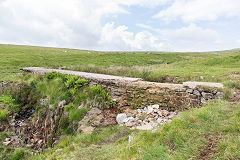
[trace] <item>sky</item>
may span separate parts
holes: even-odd
[[[208,51],[225,50],[229,49],[240,48],[240,0],[20,0],[0,0],[0,44],[11,44],[69,48],[106,51]]]

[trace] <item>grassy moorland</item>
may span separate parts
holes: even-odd
[[[20,73],[19,68],[24,67],[36,66],[49,67],[65,67],[67,69],[92,72],[126,76],[144,78],[142,79],[153,81],[160,81],[161,77],[166,76],[176,76],[180,78],[180,80],[195,80],[208,81],[223,82],[229,79],[229,72],[240,72],[240,50],[197,53],[178,53],[156,52],[103,52],[79,50],[52,48],[22,46],[0,45],[0,80],[15,79],[15,74]],[[200,78],[201,75],[204,79]]]
[[[211,103],[201,108],[189,110],[181,113],[170,123],[160,126],[156,132],[131,130],[118,126],[113,126],[105,128],[100,128],[96,130],[91,134],[62,135],[60,140],[54,148],[48,148],[42,153],[32,157],[30,149],[23,149],[12,151],[11,148],[5,148],[2,143],[9,133],[0,133],[0,158],[4,153],[7,159],[29,159],[33,160],[44,159],[131,159],[183,159],[181,160],[190,159],[240,159],[240,106],[237,99],[231,99],[231,95],[229,91],[228,99]],[[178,53],[156,52],[102,52],[52,48],[20,46],[4,45],[0,45],[0,80],[25,80],[29,82],[32,78],[27,79],[23,79],[18,68],[34,66],[51,67],[66,67],[66,69],[135,77],[140,77],[146,80],[157,81],[161,81],[161,77],[166,76],[175,76],[182,80],[193,80],[204,81],[223,82],[230,91],[234,92],[240,89],[240,50],[197,53]],[[45,94],[57,98],[60,93],[56,93],[55,87],[45,87],[42,84],[50,85],[44,81],[38,85],[40,91]],[[12,106],[12,99],[8,97],[0,96],[0,103],[7,103],[8,106]],[[0,111],[0,119],[5,119],[8,113],[7,109]],[[129,135],[133,136],[133,140],[129,143]],[[56,86],[62,87],[57,82]],[[11,150],[12,154],[8,155]]]

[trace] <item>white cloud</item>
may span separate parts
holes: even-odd
[[[157,38],[147,31],[139,32],[136,34],[133,33],[128,31],[128,27],[126,26],[120,26],[116,27],[115,28],[114,23],[107,23],[103,28],[102,34],[99,43],[100,46],[107,46],[102,50],[162,50],[163,48],[163,43],[160,43]]]
[[[152,30],[153,29],[152,26],[144,24],[136,24],[136,26],[146,29],[148,29]]]
[[[160,31],[160,33],[161,33],[170,39],[174,39],[178,41],[193,42],[202,42],[213,41],[217,41],[218,39],[218,35],[216,31],[209,29],[204,29],[200,27],[193,23],[188,26],[177,29],[172,29]]]
[[[240,17],[239,5],[240,1],[236,0],[113,0],[93,0],[89,1],[85,0],[31,0],[0,0],[0,43],[21,44],[60,47],[64,47],[84,49],[111,50],[169,50],[170,46],[173,49],[205,50],[214,48],[226,43],[225,37],[221,39],[216,31],[199,27],[194,24],[194,21],[201,20],[207,20],[216,19],[223,16],[228,17],[235,16]],[[156,31],[153,26],[145,24],[136,17],[136,25],[140,31],[136,32],[132,32],[133,26],[129,29],[126,25],[121,24],[117,26],[102,20],[106,17],[115,17],[114,21],[118,20],[120,14],[131,14],[136,12],[142,14],[140,11],[132,6],[139,6],[143,7],[152,14],[152,7],[159,7],[170,3],[170,7],[161,11],[156,17],[169,21],[181,18],[187,22],[191,22],[189,26],[176,29]],[[233,46],[229,44],[236,44],[236,39],[240,39],[237,33],[235,38],[229,40],[228,46]],[[152,25],[156,26],[156,22],[150,21]],[[127,18],[126,23],[128,23],[129,19]],[[134,17],[139,15],[130,15]],[[131,6],[130,10],[127,6]],[[133,13],[128,11],[133,10]]]
[[[172,1],[173,0],[120,0],[118,3],[125,5],[130,5],[128,6],[133,5],[137,5],[146,7],[150,7],[150,8],[162,5],[164,5]]]
[[[201,51],[214,50],[217,48],[219,48],[222,43],[219,34],[214,30],[208,29],[204,29],[192,23],[186,27],[179,28],[177,29],[173,29],[157,30],[163,39],[165,39],[165,43],[167,43],[172,48],[177,51]]]
[[[168,8],[161,11],[152,17],[155,18],[159,18],[164,20],[167,22],[169,22],[177,19],[180,18],[185,22],[192,22],[200,20],[215,20],[221,17],[236,17],[240,18],[240,1],[238,0],[175,0]]]
[[[240,40],[237,40],[237,44],[240,45]]]
[[[42,1],[34,0],[0,0],[0,31],[1,35],[0,39],[0,43],[5,43],[26,44],[47,46],[76,48],[85,49],[96,49],[94,48],[102,49],[98,45],[102,43],[102,36],[105,29],[101,24],[101,20],[104,16],[122,14],[130,14],[123,6],[128,6],[137,5],[147,7],[155,7],[167,3],[169,0],[126,0],[120,0],[116,1],[108,0],[93,0],[89,1],[83,0],[40,0]],[[122,48],[128,48],[127,40],[123,39],[122,40],[126,46]],[[117,45],[109,43],[108,46],[113,49]],[[127,38],[123,36],[119,38]],[[97,42],[101,39],[101,43]]]

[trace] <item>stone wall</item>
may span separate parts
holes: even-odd
[[[73,75],[85,78],[90,81],[90,85],[101,85],[105,89],[110,91],[112,97],[116,102],[116,106],[121,109],[124,109],[129,107],[134,109],[139,108],[143,108],[150,105],[157,104],[160,106],[160,109],[164,109],[170,111],[180,111],[188,109],[194,107],[198,107],[208,102],[214,100],[223,98],[223,93],[214,88],[210,88],[216,86],[222,88],[222,84],[216,83],[211,83],[197,82],[193,83],[191,82],[186,85],[182,84],[157,83],[144,81],[138,78],[123,77],[115,76],[100,74],[95,74],[83,72],[72,71],[56,69],[50,69],[35,67],[30,67],[28,68],[23,68],[22,70],[31,72],[36,73],[44,74],[48,72],[56,71],[65,74]],[[196,85],[205,85],[210,87],[199,87]]]
[[[160,109],[164,109],[170,111],[180,111],[195,107],[199,107],[211,101],[217,100],[223,98],[223,93],[214,88],[195,87],[193,88],[188,87],[181,84],[173,84],[157,83],[142,81],[137,81],[139,82],[134,82],[126,84],[120,83],[113,83],[91,82],[90,85],[101,85],[105,89],[110,91],[112,97],[117,103],[117,107],[124,109],[127,107],[133,108],[131,109],[143,108],[150,105],[158,104],[160,107]]]

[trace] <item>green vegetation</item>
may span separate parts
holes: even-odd
[[[60,101],[66,100],[67,105],[64,106],[64,112],[59,121],[59,126],[62,132],[57,134],[61,138],[55,147],[46,149],[43,153],[32,156],[26,151],[13,149],[2,145],[2,142],[8,137],[9,133],[4,132],[0,132],[0,159],[31,159],[33,160],[44,159],[145,159],[149,160],[156,159],[240,159],[240,106],[227,101],[237,89],[240,89],[240,50],[198,53],[178,53],[156,52],[107,52],[87,51],[64,49],[22,46],[0,45],[0,80],[10,80],[24,82],[28,84],[17,90],[7,92],[0,96],[0,121],[5,123],[12,112],[18,112],[25,108],[34,108],[36,116],[43,113],[47,110],[54,110]],[[112,126],[104,128],[99,128],[91,134],[81,134],[76,132],[78,122],[85,116],[91,106],[97,106],[102,109],[110,107],[114,103],[109,95],[108,91],[103,90],[100,86],[88,87],[89,81],[73,76],[62,75],[56,72],[49,73],[44,77],[37,75],[31,75],[18,70],[22,67],[33,67],[31,66],[52,67],[64,67],[67,69],[142,78],[146,80],[164,82],[165,76],[174,77],[178,77],[180,81],[192,80],[201,81],[222,82],[227,87],[223,90],[225,93],[224,100],[211,103],[201,108],[192,109],[188,111],[183,112],[170,123],[160,126],[157,132],[133,130],[129,130],[124,127],[116,126]],[[40,98],[48,99],[45,105],[41,105],[37,104]],[[134,136],[129,144],[129,135]],[[142,115],[143,120],[146,115]],[[20,72],[25,76],[19,75]]]
[[[66,67],[66,69],[85,71],[118,75],[143,78],[143,79],[153,81],[163,81],[163,76],[176,76],[180,78],[180,80],[192,80],[205,81],[224,82],[228,79],[231,79],[229,72],[240,72],[240,67],[239,69],[240,61],[240,50],[215,52],[193,53],[178,53],[156,52],[103,52],[80,50],[36,47],[4,45],[0,45],[0,80],[17,80],[16,74],[21,72],[18,68],[25,67],[39,66],[44,67]],[[199,78],[203,75],[203,79]]]
[[[0,109],[0,123],[6,121],[7,119],[7,117],[9,113],[8,111],[4,109]]]
[[[109,92],[105,91],[102,87],[98,85],[99,86],[93,86],[89,88],[87,92],[87,96],[94,104],[94,106],[98,106],[102,109],[108,108],[108,106],[111,106],[114,102],[112,100],[110,94],[109,96]]]
[[[19,149],[15,150],[9,147],[3,146],[2,143],[5,139],[6,138],[8,137],[8,133],[2,132],[0,132],[0,159],[3,160],[20,160],[26,158],[24,159],[28,158],[24,155],[26,155],[26,153],[23,149]]]
[[[14,112],[18,112],[20,108],[15,104],[15,99],[10,95],[6,95],[2,94],[4,95],[0,95],[0,103],[2,103],[6,105],[8,110]]]
[[[97,130],[92,134],[83,134],[75,136],[68,136],[62,139],[51,151],[44,153],[32,158],[33,159],[60,159],[77,159],[80,157],[83,159],[144,159],[148,160],[163,159],[199,159],[203,158],[216,159],[239,159],[240,157],[239,151],[240,143],[239,133],[240,129],[240,106],[232,106],[227,102],[216,102],[199,109],[194,109],[181,113],[178,118],[167,124],[160,126],[158,130],[154,133],[150,131],[140,131],[134,130],[124,134],[120,134],[124,128],[113,127]],[[132,134],[133,140],[128,144],[128,135]],[[213,145],[213,148],[208,148],[209,143]],[[202,156],[208,152],[210,153],[205,157]],[[57,149],[62,149],[59,153]]]
[[[57,106],[60,101],[66,101],[67,105],[64,106],[64,111],[66,115],[63,115],[60,119],[60,126],[62,130],[62,133],[67,134],[72,134],[76,132],[78,126],[78,122],[83,119],[85,115],[92,106],[99,106],[99,108],[104,108],[111,107],[112,101],[110,96],[108,92],[104,90],[101,86],[88,86],[89,82],[85,79],[74,76],[68,75],[64,75],[57,72],[51,72],[46,74],[44,78],[41,76],[35,76],[25,77],[25,79],[29,84],[34,89],[40,93],[40,97],[49,99],[44,106],[52,106],[52,108],[48,108],[44,107],[40,108],[37,108],[35,114],[43,113],[46,110],[55,110]],[[81,109],[77,108],[82,105]]]

